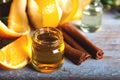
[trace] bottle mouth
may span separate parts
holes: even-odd
[[[37,43],[41,45],[47,45],[45,46],[49,45],[47,46],[52,45],[50,46],[54,45],[54,46],[62,42],[63,38],[61,31],[56,28],[50,27],[44,27],[40,28],[34,32],[33,36],[33,40]]]

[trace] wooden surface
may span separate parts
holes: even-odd
[[[12,70],[10,71],[0,70],[0,80],[114,80],[120,80],[120,20],[114,19],[114,18],[116,15],[116,13],[104,13],[102,23],[102,28],[99,32],[95,33],[82,33],[87,37],[95,44],[103,50],[105,54],[104,53],[104,58],[100,60],[89,59],[81,64],[82,65],[78,65],[78,66],[70,62],[69,60],[65,59],[65,62],[61,70],[58,71],[53,73],[49,74],[40,73],[35,70],[30,66],[29,65],[24,68],[23,68],[19,70]]]

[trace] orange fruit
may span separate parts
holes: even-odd
[[[28,0],[28,13],[30,20],[34,26],[35,27],[37,28],[47,26],[57,27],[57,25],[58,25],[62,15],[62,12],[59,6],[58,1],[59,0],[45,0],[47,1],[43,0]]]
[[[28,22],[27,16],[25,11],[27,4],[27,0],[13,0],[10,8],[10,12],[8,18],[8,26],[7,26],[3,23],[0,21],[0,37],[5,38],[16,38],[21,36],[22,35],[28,34],[30,32],[30,28]]]
[[[23,36],[22,36],[13,42],[9,44],[1,49],[0,50],[0,68],[11,70],[12,69],[18,69],[24,67],[26,65],[27,65],[29,59],[31,55],[31,39],[29,35],[25,35]]]
[[[60,23],[61,24],[63,24],[67,22],[71,21],[72,18],[76,12],[78,8],[78,0],[58,0],[59,2],[59,4],[62,10],[62,14],[63,12],[62,17]]]

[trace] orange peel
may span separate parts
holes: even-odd
[[[27,16],[25,11],[27,4],[27,0],[13,0],[12,4],[11,2],[10,12],[8,18],[8,27],[2,22],[0,20],[0,37],[3,38],[16,38],[22,36],[20,35],[24,35],[30,33],[30,28],[28,22]]]
[[[48,1],[40,0],[28,0],[28,14],[31,22],[35,28],[37,28],[47,26],[58,27],[56,26],[61,25],[72,20],[77,20],[81,18],[82,16],[82,12],[85,7],[85,6],[89,4],[91,0],[46,0]]]
[[[41,0],[28,0],[28,13],[30,20],[36,29],[37,28],[47,26],[57,27],[61,18],[62,14],[61,8],[59,7],[58,0],[45,0],[47,1]]]
[[[91,0],[78,0],[78,7],[76,12],[73,16],[71,20],[77,20],[81,19],[84,8],[89,4],[90,4]]]
[[[78,0],[59,0],[59,4],[62,10],[62,12],[63,14],[59,24],[60,24],[60,25],[65,23],[71,21],[72,18],[76,12],[78,8]]]
[[[22,35],[12,30],[8,29],[8,28],[4,23],[0,21],[0,37],[3,38],[15,38],[20,36]]]

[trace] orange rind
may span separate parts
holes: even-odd
[[[0,21],[0,37],[3,38],[16,38],[22,35],[23,34],[20,34],[12,30],[8,29],[8,28],[4,23]]]
[[[28,0],[28,13],[30,20],[34,26],[36,28],[45,27],[43,26],[48,26],[57,27],[61,18],[62,14],[61,8],[59,7],[58,0],[45,0],[47,1],[41,0]]]
[[[27,16],[26,12],[27,0],[13,0],[12,5],[11,3],[10,13],[8,19],[8,28],[13,30],[19,33],[25,33],[23,34],[27,33],[26,34],[30,32],[30,29]]]
[[[59,4],[62,10],[62,17],[59,24],[60,24],[60,25],[65,23],[71,21],[72,18],[76,12],[78,8],[78,0],[59,0]]]
[[[89,3],[90,5],[91,0],[78,0],[78,4],[77,2],[78,6],[77,11],[76,12],[73,16],[71,20],[77,20],[81,19],[83,12],[85,8]]]
[[[22,36],[20,35],[25,35],[29,33],[30,33],[30,28],[28,22],[27,16],[25,11],[27,4],[27,0],[13,0],[12,4],[11,2],[10,12],[8,18],[8,26],[4,24],[4,23],[0,21],[0,38],[16,38]]]
[[[38,28],[46,26],[57,27],[59,25],[61,25],[72,20],[77,20],[81,18],[82,16],[82,12],[85,7],[85,6],[89,4],[91,0],[46,0],[48,1],[40,0],[28,0],[28,14],[31,22],[35,28]]]

